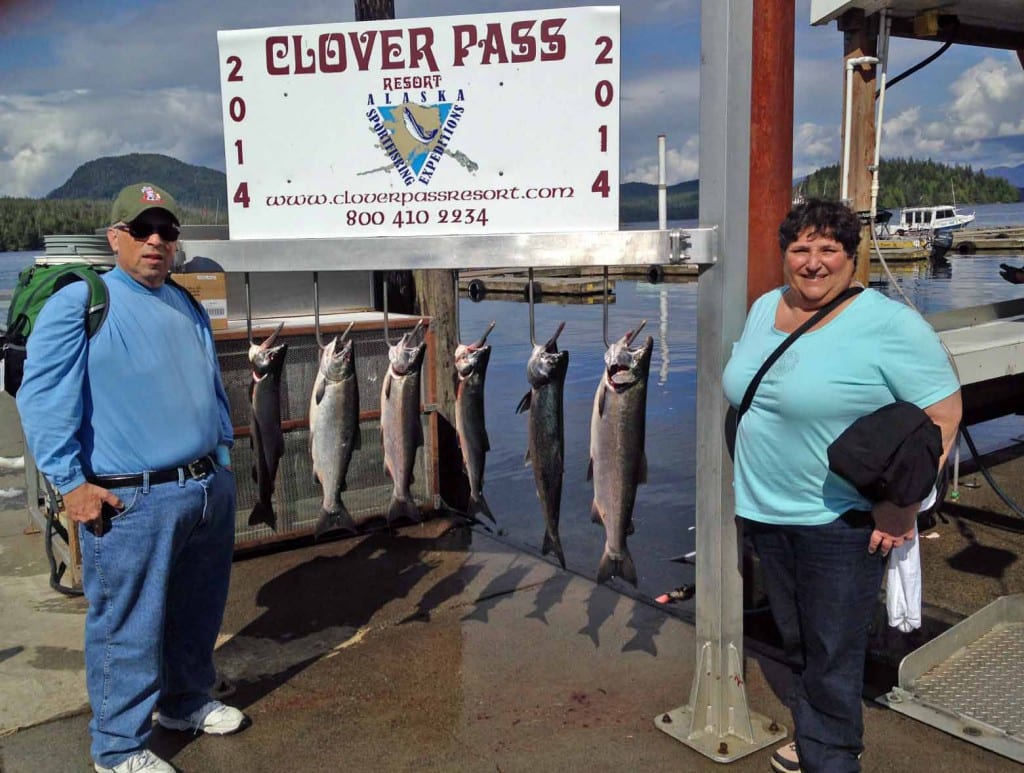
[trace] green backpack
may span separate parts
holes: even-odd
[[[96,266],[86,263],[66,263],[53,265],[31,265],[21,271],[9,305],[6,331],[3,338],[3,389],[15,396],[22,383],[27,341],[33,329],[36,318],[50,296],[65,286],[76,281],[85,281],[89,287],[88,303],[83,310],[83,319],[89,338],[94,335],[106,318],[108,306],[108,290],[100,276],[112,266]]]

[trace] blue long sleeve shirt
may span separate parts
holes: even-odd
[[[107,320],[90,340],[84,322],[88,288],[85,282],[74,282],[53,295],[40,312],[28,343],[23,382],[16,396],[28,447],[39,469],[62,494],[84,483],[87,475],[132,474],[175,467],[233,444],[232,425],[208,317],[194,307],[182,290],[166,284],[155,290],[144,286],[117,267],[102,276],[110,293]]]

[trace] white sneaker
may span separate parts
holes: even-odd
[[[166,716],[159,712],[157,716],[157,723],[167,729],[182,731],[202,732],[214,735],[224,735],[236,732],[241,729],[246,719],[245,715],[239,710],[215,700],[210,701],[184,719],[177,719]]]
[[[97,763],[94,764],[94,768],[97,773],[175,773],[174,767],[148,750],[143,750],[134,754],[112,768],[104,767]]]

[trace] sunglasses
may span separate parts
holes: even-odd
[[[158,225],[147,222],[133,222],[126,224],[121,224],[112,226],[113,229],[126,232],[136,240],[145,240],[152,236],[153,233],[157,233],[161,239],[166,242],[173,242],[178,240],[180,232],[178,227],[170,223],[162,223]]]

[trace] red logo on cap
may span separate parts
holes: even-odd
[[[146,202],[158,202],[162,200],[160,194],[150,186],[141,187],[142,197],[141,201]]]

